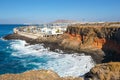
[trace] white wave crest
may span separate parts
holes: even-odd
[[[12,56],[20,57],[27,56],[33,56],[38,57],[38,59],[42,57],[42,58],[46,59],[46,63],[38,62],[32,62],[32,61],[29,63],[24,64],[25,66],[30,65],[34,65],[39,67],[36,69],[46,69],[50,70],[49,69],[54,71],[58,73],[61,77],[70,76],[75,76],[75,77],[84,75],[86,73],[94,66],[94,63],[91,57],[92,56],[87,56],[83,54],[79,56],[75,54],[61,54],[57,53],[60,51],[58,49],[58,52],[55,52],[49,51],[49,49],[43,47],[43,44],[29,45],[26,46],[27,43],[25,41],[21,40],[16,40],[12,42],[11,43],[11,49],[15,50],[14,51],[12,54]],[[62,53],[61,50],[60,53]],[[47,57],[47,58],[45,57],[46,55]]]
[[[0,40],[4,41],[8,41],[6,40],[2,37],[0,37]]]

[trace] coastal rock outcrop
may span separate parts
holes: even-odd
[[[75,41],[73,42],[77,41],[77,44],[74,45],[79,45],[79,49],[87,49],[85,48],[90,49],[88,48],[94,49],[92,48],[103,49],[101,48],[111,49],[111,48],[117,52],[119,53],[119,52],[118,48],[119,50],[120,48],[118,44],[120,44],[120,24],[116,25],[118,24],[114,25],[116,24],[113,25],[110,23],[107,24],[103,23],[100,24],[101,23],[96,24],[78,24],[72,25],[68,27],[66,32],[68,35],[71,41]]]
[[[32,71],[28,71],[23,73],[17,74],[8,74],[0,75],[0,80],[84,80],[81,78],[77,78],[69,77],[63,78],[61,77],[56,73],[50,70],[34,70]]]
[[[91,80],[120,80],[120,62],[111,62],[109,63],[105,63],[96,65],[95,67],[91,69],[89,73],[86,74],[85,77]]]
[[[44,43],[45,45],[45,47],[50,47],[50,50],[61,49],[70,53],[73,51],[80,53],[84,53],[88,55],[91,55],[95,62],[99,63],[102,62],[116,61],[120,61],[120,43],[120,22],[112,22],[108,23],[95,23],[77,24],[69,25],[65,33],[62,35],[57,36],[53,37],[40,37],[36,39],[33,39],[26,37],[23,35],[22,36],[18,34],[13,34],[3,37],[6,39],[18,39],[27,40],[25,41],[31,44]]]
[[[0,75],[0,80],[120,80],[120,62],[109,62],[111,63],[107,63],[99,64],[92,68],[89,72],[85,74],[84,79],[80,77],[61,77],[56,73],[50,70],[36,70],[28,71],[23,73],[17,74],[6,74]]]
[[[66,33],[63,35],[67,35],[68,37],[64,39],[63,40],[60,45],[63,46],[65,47],[63,48],[69,48],[74,50],[83,51],[94,51],[101,50],[105,52],[101,54],[101,53],[98,55],[103,55],[104,57],[104,58],[103,62],[112,61],[120,61],[120,33],[120,23],[118,22],[114,23],[102,23],[86,24],[76,24],[68,26]],[[96,54],[98,54],[97,52]]]
[[[69,51],[69,50],[73,50],[78,52],[79,53],[83,52],[84,53],[88,55],[91,55],[95,62],[99,63],[104,62],[111,62],[107,63],[99,64],[94,67],[90,70],[90,72],[85,75],[85,80],[87,79],[94,80],[120,80],[120,41],[120,22],[113,22],[109,23],[104,23],[80,24],[76,24],[68,26],[67,30],[63,35],[55,37],[50,37],[43,39],[44,38],[32,39],[16,34],[9,35],[3,38],[8,39],[20,39],[25,40],[29,43],[33,44],[33,43],[37,44],[38,43],[44,43],[46,47],[49,47],[53,49],[61,49]],[[0,79],[3,80],[10,80],[8,79],[15,80],[37,80],[76,80],[81,80],[81,78],[72,78],[74,77],[63,78],[59,77],[56,73],[50,71],[50,72],[46,70],[41,71],[37,70],[39,71],[29,71],[24,73],[18,74],[10,74],[0,75]],[[109,61],[114,61],[116,62],[112,62]],[[15,79],[13,77],[14,75]]]

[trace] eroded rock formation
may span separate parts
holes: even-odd
[[[63,39],[62,43],[61,41],[61,46],[64,46],[64,48],[69,48],[74,50],[83,51],[91,50],[95,51],[96,50],[100,50],[104,51],[105,54],[100,54],[102,55],[106,55],[104,56],[105,58],[109,56],[109,60],[105,60],[103,61],[110,61],[110,60],[115,61],[120,61],[120,57],[119,59],[120,53],[120,23],[97,23],[95,24],[78,24],[72,25],[68,27],[66,32],[67,33],[63,34],[67,36],[67,38]]]
[[[100,24],[85,24],[87,25],[83,24],[83,25],[76,24],[68,27],[66,32],[68,35],[71,41],[75,41],[79,42],[79,49],[91,48],[91,49],[95,48],[102,49],[105,44],[108,44],[104,47],[107,49],[111,49],[111,48],[117,52],[119,52],[118,49],[120,49],[119,45],[118,45],[120,42],[120,23],[119,26],[116,26],[109,23],[110,24],[105,23],[107,24],[102,24],[98,23]]]
[[[19,74],[8,74],[0,75],[0,80],[84,80],[81,78],[77,78],[69,77],[63,78],[61,77],[56,73],[52,71],[48,70],[32,70],[34,71],[30,71]]]
[[[120,43],[120,22],[113,22],[109,23],[102,23],[82,24],[76,24],[68,26],[66,33],[63,34],[63,35],[55,37],[51,37],[45,38],[41,37],[37,39],[31,39],[24,36],[20,36],[19,34],[15,34],[9,35],[3,38],[8,39],[22,39],[27,41],[28,43],[33,44],[40,43],[44,43],[45,45],[45,47],[50,47],[51,50],[60,49],[67,51],[70,51],[67,53],[71,53],[73,51],[71,50],[78,51],[78,53],[80,53],[82,52],[88,55],[91,55],[95,62],[96,61],[98,63],[103,62],[116,61],[120,61]]]
[[[120,61],[120,23],[118,22],[114,23],[103,23],[85,24],[78,24],[72,25],[68,27],[66,33],[60,36],[55,38],[55,40],[51,40],[54,38],[47,38],[47,40],[40,39],[36,40],[31,40],[27,38],[23,39],[24,38],[16,34],[11,35],[6,37],[6,39],[21,39],[26,40],[30,43],[36,42],[34,43],[44,42],[46,43],[47,41],[47,47],[49,42],[50,43],[52,44],[49,47],[53,46],[53,42],[55,46],[55,47],[59,45],[63,48],[82,52],[86,52],[88,54],[92,56],[93,54],[93,59],[97,60],[98,58],[98,63],[101,59],[103,62],[118,61]],[[120,80],[120,62],[113,62],[109,63],[105,63],[96,65],[95,67],[90,70],[90,72],[85,75],[86,80],[87,79],[98,80]],[[8,79],[15,80],[36,80],[81,80],[81,78],[71,78],[73,77],[63,78],[59,77],[56,73],[50,71],[50,72],[45,70],[41,71],[30,71],[20,74],[9,74],[1,75],[0,78],[2,80],[10,80]],[[60,47],[56,47],[58,48],[60,48]],[[102,59],[103,57],[103,60]]]
[[[91,69],[89,73],[86,74],[86,78],[88,78],[94,80],[120,80],[120,62],[111,62],[109,63],[99,64],[95,66],[95,67]]]

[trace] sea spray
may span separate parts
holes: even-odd
[[[6,41],[2,40],[2,42],[6,43],[3,45],[6,46],[3,50],[2,52],[4,52],[4,55],[8,56],[2,59],[4,60],[0,63],[4,63],[0,65],[1,69],[1,70],[0,74],[5,73],[20,73],[29,70],[37,69],[35,70],[41,69],[45,69],[52,70],[58,73],[61,77],[68,76],[81,76],[85,74],[87,72],[94,66],[94,62],[93,62],[91,57],[83,54],[79,56],[78,57],[77,53],[71,54],[60,54],[63,53],[61,50],[58,50],[55,52],[50,51],[49,48],[45,48],[44,49],[43,44],[29,45],[25,45],[29,43],[27,43],[23,40],[14,40]],[[6,44],[8,45],[5,45]]]
[[[21,63],[23,64],[25,68],[31,66],[33,70],[34,69],[45,69],[52,70],[58,73],[61,77],[68,76],[81,76],[88,72],[94,65],[94,63],[91,57],[92,56],[87,56],[83,54],[80,56],[79,56],[75,54],[60,54],[57,52],[53,52],[48,49],[43,47],[43,44],[29,45],[26,46],[27,43],[25,41],[21,40],[15,40],[10,43],[10,46],[13,51],[11,55],[17,57],[22,58],[23,62]]]

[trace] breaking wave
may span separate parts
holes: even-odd
[[[19,63],[25,67],[23,68],[27,68],[29,67],[31,69],[43,69],[52,70],[58,73],[61,77],[70,76],[75,76],[75,77],[84,75],[86,73],[94,66],[94,63],[91,57],[92,56],[87,56],[83,54],[79,56],[76,54],[61,54],[57,52],[53,52],[48,49],[50,48],[45,48],[44,49],[43,44],[30,45],[24,41],[22,40],[15,40],[11,42],[10,43],[10,48],[12,51],[12,52],[11,56],[15,57],[20,58],[20,62],[22,63]],[[18,66],[20,65],[16,65],[14,66]]]

